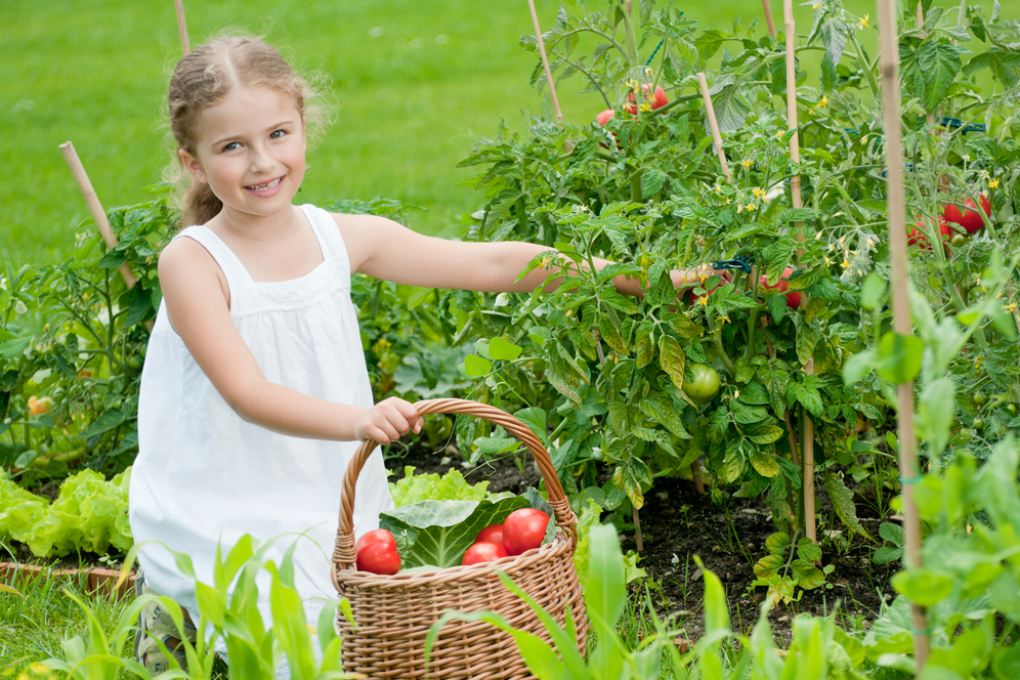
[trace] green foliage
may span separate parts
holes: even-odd
[[[502,572],[499,578],[508,589],[529,604],[548,634],[548,642],[531,633],[516,629],[497,612],[447,612],[431,627],[426,642],[426,660],[442,627],[450,620],[485,621],[510,634],[531,673],[541,680],[622,680],[626,678],[676,678],[680,680],[737,680],[743,678],[796,678],[800,680],[860,680],[865,677],[859,670],[864,659],[855,640],[836,627],[834,620],[799,615],[793,622],[793,639],[788,651],[781,654],[775,646],[766,614],[773,600],[768,599],[750,637],[733,634],[723,586],[715,574],[705,570],[705,635],[689,650],[681,651],[674,640],[681,631],[674,629],[671,622],[654,618],[655,633],[645,636],[639,648],[629,648],[618,630],[627,600],[624,560],[615,531],[609,526],[593,526],[590,532],[590,570],[585,591],[587,614],[592,630],[587,658],[578,653],[574,612],[568,611],[564,628]]]
[[[767,555],[759,560],[753,568],[757,579],[752,585],[757,586],[767,586],[769,597],[774,597],[784,602],[799,600],[800,594],[795,594],[797,586],[806,590],[816,589],[825,585],[825,577],[835,569],[831,564],[820,570],[815,564],[823,558],[821,548],[808,538],[804,537],[794,542],[787,533],[778,532],[771,535],[766,541]]]
[[[243,535],[225,556],[217,550],[213,585],[196,581],[198,607],[196,644],[190,643],[184,633],[184,617],[180,606],[168,598],[149,594],[138,597],[127,607],[111,630],[104,629],[88,607],[72,594],[67,594],[82,606],[88,620],[87,636],[72,636],[63,642],[60,656],[43,662],[48,666],[78,680],[113,680],[125,672],[134,677],[150,680],[155,676],[132,658],[121,655],[135,631],[140,610],[153,599],[157,599],[176,624],[186,654],[189,678],[211,680],[222,671],[214,668],[216,643],[225,643],[230,661],[226,677],[272,680],[285,655],[291,678],[310,680],[330,680],[351,677],[340,669],[340,640],[333,626],[337,605],[343,613],[350,611],[343,601],[327,602],[315,627],[308,624],[300,597],[294,586],[293,544],[287,551],[279,566],[265,558],[265,551],[272,546],[272,541],[261,544],[249,535]],[[258,606],[258,589],[256,578],[264,569],[268,574],[272,622],[264,620]],[[174,552],[178,567],[188,577],[195,578],[188,555]],[[125,572],[132,568],[137,550],[136,546],[129,553],[124,566]],[[170,671],[185,676],[173,659]],[[313,645],[319,646],[319,655],[314,651]]]
[[[26,544],[37,557],[61,556],[81,550],[103,554],[112,546],[120,551],[127,551],[133,544],[127,513],[130,468],[109,481],[95,471],[83,470],[67,478],[61,486],[57,499],[52,503],[21,488],[7,476],[0,479],[0,540],[12,539]]]
[[[109,220],[120,241],[117,248],[106,250],[98,233],[80,233],[75,256],[58,265],[26,266],[15,272],[9,262],[0,279],[0,438],[0,466],[16,468],[24,483],[66,475],[70,466],[82,464],[110,475],[129,467],[137,451],[137,399],[142,363],[148,339],[146,324],[154,319],[162,298],[155,264],[160,249],[168,242],[177,219],[164,196],[145,203],[109,211]],[[54,406],[47,414],[31,415],[28,402],[31,397],[52,397]],[[117,269],[129,265],[137,278],[137,284],[129,290]],[[157,187],[157,193],[165,193],[167,187]]]

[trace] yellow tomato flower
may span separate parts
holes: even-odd
[[[708,300],[707,295],[700,297],[697,302],[698,305],[703,306],[707,306],[708,302]]]
[[[815,114],[815,110],[816,109],[813,108],[809,109],[809,114]]]
[[[749,169],[753,161],[747,160],[741,162],[741,166],[742,165],[747,169]]]
[[[645,74],[649,76],[651,76],[653,75],[653,71],[650,67],[646,67],[645,70]]]
[[[849,263],[848,259],[843,259],[845,260],[841,263],[841,267],[846,268],[850,266],[850,261]]]
[[[754,197],[759,197],[763,196],[765,192],[763,191],[759,188],[753,188],[752,193],[756,196]]]
[[[863,29],[868,28],[868,21],[871,15],[867,14],[866,14],[864,18],[861,20],[860,24],[860,28]]]
[[[812,9],[815,10],[816,10],[820,7],[821,3],[816,3],[812,5]]]
[[[818,107],[826,107],[828,103],[827,95],[823,95],[822,99],[821,100],[818,105],[820,106]]]
[[[744,208],[742,204],[738,204],[737,207],[737,212],[738,214],[742,212]]]
[[[989,187],[992,188],[998,188],[999,184],[999,179],[994,179],[996,180],[991,180],[989,183]]]
[[[1016,303],[1012,303],[1006,306],[1006,310],[1010,312],[1011,313],[1018,308]]]
[[[756,208],[756,206],[752,204],[748,204],[746,207],[746,210],[750,212],[755,210]]]
[[[639,109],[643,112],[650,112],[651,110],[651,105],[649,104],[642,104]]]

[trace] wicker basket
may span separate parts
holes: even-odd
[[[476,402],[456,399],[423,400],[415,405],[420,415],[439,413],[466,414],[481,417],[504,427],[525,445],[537,463],[546,484],[557,527],[556,540],[537,549],[488,563],[455,567],[419,574],[378,575],[357,570],[352,518],[357,478],[377,443],[364,441],[347,469],[342,490],[338,535],[333,560],[333,582],[339,594],[350,602],[357,629],[338,613],[337,624],[343,636],[342,659],[344,670],[373,680],[426,678],[439,680],[532,679],[512,637],[487,623],[454,620],[444,626],[433,647],[427,671],[424,662],[425,639],[431,625],[447,610],[467,612],[489,609],[499,612],[515,627],[549,640],[547,633],[529,606],[506,589],[496,575],[496,568],[507,574],[563,626],[568,605],[576,625],[578,649],[584,654],[588,626],[580,587],[572,560],[577,541],[577,525],[547,451],[536,436],[521,422],[499,409]]]

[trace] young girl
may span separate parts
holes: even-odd
[[[343,475],[360,439],[386,444],[423,425],[412,404],[394,397],[374,405],[350,291],[350,276],[357,272],[403,284],[493,292],[533,290],[549,273],[537,269],[515,284],[518,273],[543,247],[522,242],[464,243],[425,237],[389,220],[372,216],[332,214],[311,205],[292,205],[305,171],[306,122],[312,113],[307,86],[275,49],[254,38],[227,36],[198,47],[178,63],[169,85],[169,115],[180,162],[191,178],[183,215],[186,228],[163,250],[158,263],[163,299],[149,344],[139,403],[139,451],[130,484],[130,521],[136,542],[157,541],[190,556],[198,579],[211,584],[217,544],[226,552],[246,532],[264,541],[288,533],[266,556],[278,562],[296,533],[305,532],[294,554],[295,584],[304,599],[308,621],[315,622],[324,602],[335,597],[330,568]],[[146,588],[197,613],[194,582],[180,573],[170,552],[151,544],[139,554]],[[356,537],[378,526],[379,514],[393,507],[381,454],[375,453],[359,477],[354,516]],[[175,649],[179,634],[155,601],[143,614],[135,650],[140,662],[156,672],[167,667],[154,638]],[[642,294],[637,280],[617,276],[616,288],[632,295]],[[703,266],[693,272],[673,272],[677,284],[712,270]],[[260,608],[269,623],[268,590],[260,587]]]

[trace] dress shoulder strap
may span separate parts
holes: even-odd
[[[349,255],[337,224],[326,210],[310,204],[306,204],[301,206],[317,235],[323,250],[324,258],[330,267],[334,269],[341,279],[343,287],[350,289],[350,280],[351,276]]]
[[[252,280],[249,274],[234,252],[211,230],[204,226],[199,225],[186,228],[173,238],[187,237],[196,241],[206,249],[217,263],[223,272],[230,290],[231,308],[232,313],[243,305],[242,298],[242,293],[250,287]]]

